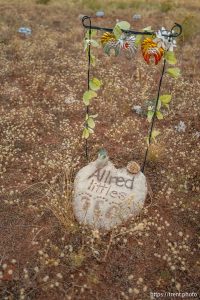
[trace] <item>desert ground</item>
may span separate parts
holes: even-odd
[[[181,0],[116,1],[66,0],[37,1],[31,0],[0,1],[0,165],[0,299],[69,300],[116,300],[183,299],[198,299],[200,276],[199,241],[199,191],[200,169],[199,158],[200,120],[199,115],[200,93],[200,57],[199,53],[200,35],[199,23],[200,2]],[[127,20],[136,31],[151,25],[156,31],[163,26],[170,29],[176,21],[183,26],[183,34],[177,40],[176,54],[177,64],[181,71],[181,76],[175,80],[165,74],[161,93],[172,93],[172,99],[168,113],[163,120],[156,120],[156,127],[161,132],[156,142],[151,145],[145,170],[149,191],[144,208],[139,216],[109,232],[102,232],[79,225],[74,216],[71,202],[73,195],[73,182],[76,172],[87,163],[82,135],[85,112],[82,96],[87,87],[87,57],[83,50],[84,29],[81,23],[81,15],[94,15],[101,8],[105,13],[104,18],[93,18],[93,24],[105,27],[114,27],[117,20]],[[135,112],[133,106],[144,106],[145,102],[156,97],[162,64],[147,66],[139,50],[134,59],[129,61],[123,57],[106,56],[100,47],[95,51],[96,65],[91,67],[91,75],[100,78],[104,84],[91,105],[90,112],[98,114],[95,131],[88,140],[90,162],[96,158],[99,148],[105,147],[116,167],[126,166],[129,161],[134,160],[143,165],[149,124],[146,117]],[[33,33],[25,38],[17,31],[21,27],[30,27]],[[141,14],[141,19],[133,21],[133,14]],[[160,293],[183,293],[172,296]],[[184,128],[176,130],[181,121]]]

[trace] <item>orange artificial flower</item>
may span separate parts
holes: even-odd
[[[155,60],[155,61],[156,66],[161,59],[164,53],[164,49],[162,47],[158,47],[157,43],[152,40],[154,39],[149,38],[145,38],[147,39],[144,39],[141,45],[141,48],[143,56],[146,62],[149,64],[151,55],[152,56],[154,56]]]

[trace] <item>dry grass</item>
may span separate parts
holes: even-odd
[[[58,177],[54,180],[55,182],[51,184],[48,184],[47,189],[45,189],[47,199],[46,201],[47,209],[48,207],[59,221],[61,225],[62,225],[66,228],[65,229],[69,231],[70,229],[73,231],[75,226],[74,222],[74,218],[72,206],[73,192],[73,184],[74,176],[73,171],[71,168],[67,168],[69,169],[62,172],[64,173],[58,175]]]

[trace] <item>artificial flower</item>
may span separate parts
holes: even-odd
[[[106,32],[106,34],[105,32],[101,38],[101,42],[103,46],[104,50],[105,53],[109,55],[111,49],[114,49],[115,51],[115,53],[116,57],[119,53],[119,47],[117,45],[117,40],[114,34],[112,33]]]
[[[164,49],[157,44],[152,38],[147,38],[145,39],[144,39],[141,45],[142,53],[145,60],[149,65],[151,55],[152,56],[154,56],[156,66],[161,59],[164,53]]]
[[[105,32],[101,38],[101,42],[103,46],[105,53],[109,54],[111,49],[114,49],[115,51],[115,55],[117,56],[121,51],[125,51],[127,55],[127,57],[131,57],[135,54],[136,50],[135,41],[135,36],[131,35],[122,34],[119,39],[116,39],[115,35],[113,33]]]
[[[169,36],[174,32],[168,31],[163,27],[157,32],[156,33],[156,39],[155,37],[153,41],[156,43],[157,43],[158,47],[162,47],[164,50],[169,51],[173,51],[173,48],[176,47],[176,42],[174,38]]]

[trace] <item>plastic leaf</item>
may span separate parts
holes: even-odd
[[[105,54],[110,55],[110,52],[111,48],[107,45],[105,45],[103,49],[105,53]]]
[[[99,115],[97,114],[93,115],[90,115],[90,117],[95,118]]]
[[[171,76],[175,78],[177,78],[181,75],[180,70],[179,68],[168,68],[167,71],[167,73]]]
[[[118,56],[120,52],[120,48],[115,46],[116,47],[112,46],[114,47],[110,47],[110,45],[108,44],[104,46],[104,52],[108,55],[110,55],[110,51],[113,50],[114,50],[115,54],[115,56]]]
[[[153,117],[154,113],[152,110],[151,110],[149,110],[147,114],[147,118],[150,123]]]
[[[94,133],[94,130],[92,128],[88,128],[89,133]]]
[[[91,63],[94,68],[96,64],[96,59],[94,55],[92,54],[90,55],[91,59]]]
[[[84,128],[82,136],[82,138],[88,139],[88,138],[90,134],[89,130],[86,128]]]
[[[165,58],[168,63],[172,65],[174,65],[178,62],[177,61],[175,57],[175,55],[173,51],[168,51],[166,52],[165,53]]]
[[[122,32],[121,28],[117,25],[116,24],[113,30],[113,32],[117,40],[121,37],[122,33]]]
[[[146,142],[149,148],[150,143],[149,142],[149,136],[145,137]]]
[[[157,106],[157,111],[159,111],[162,105],[162,104],[160,100],[159,98]]]
[[[96,40],[92,39],[90,41],[92,46],[95,47],[99,47],[99,44]]]
[[[114,49],[115,53],[115,56],[118,56],[120,52],[120,48],[119,47],[115,47]]]
[[[86,39],[85,38],[83,47],[84,51],[86,51],[88,47],[88,40]]]
[[[156,114],[157,118],[160,120],[164,118],[163,115],[160,111],[157,111]]]
[[[86,106],[88,106],[90,102],[91,99],[97,96],[97,93],[91,90],[87,91],[86,91],[83,96],[83,101]]]
[[[96,36],[97,32],[97,30],[93,29],[91,29],[91,37],[92,37]],[[86,35],[85,34],[86,38],[90,39],[89,38],[90,34],[89,35],[89,30],[87,30]]]
[[[170,102],[172,98],[172,96],[170,95],[163,95],[159,97],[159,99],[164,106],[168,107],[168,105]]]
[[[142,35],[138,35],[136,36],[135,45],[137,46],[141,43],[142,37]]]
[[[95,78],[91,79],[89,83],[90,87],[91,90],[96,91],[100,89],[102,82],[96,78],[94,77]]]
[[[95,123],[93,118],[89,117],[87,121],[88,126],[93,129],[94,127],[95,129]]]
[[[151,137],[155,142],[156,140],[156,138],[159,134],[160,136],[160,131],[158,130],[153,130],[152,133]]]
[[[117,25],[121,28],[119,29],[125,30],[129,30],[130,28],[130,24],[126,21],[120,21],[122,22],[118,22]]]
[[[88,49],[88,45],[90,44],[94,47],[99,47],[99,43],[95,40],[93,39],[89,40],[91,39],[85,39],[84,42],[84,51]]]
[[[143,28],[143,30],[144,32],[149,31],[147,32],[151,31],[150,32],[152,31],[151,26],[150,26]]]

